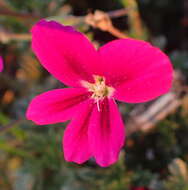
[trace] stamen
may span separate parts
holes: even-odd
[[[97,108],[100,113],[100,101],[101,101],[105,98],[110,98],[114,92],[114,88],[110,86],[107,86],[105,82],[105,78],[100,76],[96,76],[96,74],[94,77],[95,83],[90,83],[86,81],[81,81],[82,85],[86,88],[87,88],[89,92],[92,92],[91,98],[93,98],[94,99],[96,104],[97,104]]]
[[[96,102],[97,104],[97,108],[100,113],[100,106],[98,98]]]

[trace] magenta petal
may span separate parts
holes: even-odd
[[[58,89],[49,91],[42,94],[34,98],[30,104],[27,111],[26,116],[28,119],[33,121],[37,124],[40,125],[51,124],[61,122],[63,122],[72,118],[79,110],[80,112],[80,107],[83,101],[87,100],[89,95],[87,91],[83,88],[68,88],[64,89]]]
[[[117,106],[113,99],[107,100],[109,99],[104,99],[103,102],[100,102],[100,111],[98,111],[97,106],[95,106],[91,116],[89,130],[89,142],[91,147],[92,153],[95,158],[97,163],[102,167],[106,167],[112,164],[117,161],[119,154],[119,153],[121,149],[124,144],[125,136],[125,131],[123,123]]]
[[[58,79],[69,86],[74,86],[72,87],[80,86],[80,80],[93,81],[92,76],[88,73],[90,69],[91,65],[95,65],[98,61],[97,60],[98,55],[95,49],[89,41],[82,33],[78,32],[72,27],[68,26],[64,26],[54,21],[50,21],[40,20],[32,29],[32,47],[35,53],[43,66],[52,74]]]
[[[3,69],[3,60],[1,56],[0,59],[0,73]]]
[[[91,151],[89,146],[88,137],[88,125],[93,106],[93,102],[91,99],[82,104],[82,107],[80,107],[80,112],[77,116],[77,117],[73,119],[69,125],[67,127],[64,133],[63,142],[63,147],[65,159],[67,161],[74,162],[80,164],[88,160],[91,156]]]
[[[136,103],[148,101],[157,97],[169,91],[171,87],[172,81],[173,69],[169,59],[163,52],[146,42],[132,39],[124,39],[120,40],[117,40],[109,43],[100,48],[99,52],[103,60],[103,64],[101,64],[101,70],[103,70],[104,75],[106,78],[108,83],[116,88],[116,92],[114,96],[118,100],[127,102],[132,103]]]

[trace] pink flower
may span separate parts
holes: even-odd
[[[0,59],[0,73],[3,69],[3,60],[1,56]]]
[[[68,120],[72,120],[64,132],[63,143],[64,155],[66,160],[81,164],[86,161],[91,157],[94,157],[99,165],[105,167],[117,161],[121,149],[124,144],[125,136],[124,125],[114,99],[129,103],[137,103],[149,101],[169,91],[172,81],[172,67],[168,57],[157,48],[153,47],[147,42],[131,39],[122,39],[113,41],[96,50],[84,35],[76,31],[71,26],[64,26],[53,21],[49,21],[41,20],[32,29],[32,48],[43,66],[55,77],[66,85],[71,86],[70,88],[52,90],[44,93],[34,98],[29,106],[27,113],[27,118],[40,125],[52,124]]]

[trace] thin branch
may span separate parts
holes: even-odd
[[[108,31],[110,33],[114,36],[118,38],[129,38],[128,35],[125,34],[113,26],[109,28]]]
[[[23,41],[27,41],[31,40],[31,35],[28,33],[19,34],[6,32],[7,31],[0,30],[0,41],[3,43],[8,43],[8,42],[13,40],[20,41],[20,40]]]
[[[27,13],[20,13],[7,9],[0,9],[0,15],[3,16],[8,16],[15,17],[23,19],[28,19],[35,20],[40,19],[42,18],[38,15],[31,14]],[[119,10],[110,11],[106,13],[108,14],[110,18],[116,18],[121,17],[127,15],[127,14],[129,10],[130,9],[117,9]],[[71,16],[73,15],[67,16],[65,14],[66,19],[71,20],[73,19],[78,20],[84,22],[85,18],[85,16]],[[57,16],[60,18],[61,20],[61,16]]]
[[[127,15],[130,10],[131,9],[122,8],[124,9],[120,9],[107,12],[107,14],[108,14],[110,18],[116,18],[121,17]]]
[[[51,20],[59,20],[60,22],[64,22],[69,24],[70,25],[77,25],[85,23],[88,24],[86,21],[88,16],[89,15],[91,14],[90,12],[89,14],[85,16],[75,16],[71,15],[57,16],[51,16],[46,19]],[[127,9],[123,8],[124,9],[120,9],[107,12],[104,14],[107,14],[109,18],[116,18],[124,16],[128,14],[128,11],[131,9]]]
[[[154,128],[159,121],[160,121],[170,114],[175,110],[182,104],[182,100],[177,97],[175,93],[171,92],[161,97],[148,107],[145,111],[141,112],[137,115],[133,115],[129,120],[127,124],[127,136],[129,136],[133,133],[137,131],[141,131],[146,132]],[[134,109],[139,109],[139,107],[137,107]],[[133,112],[138,112],[135,110],[133,110]]]
[[[122,32],[113,26],[112,22],[110,18],[109,14],[106,13],[102,11],[97,10],[93,13],[89,13],[85,18],[85,20],[86,24],[90,25],[95,28],[99,28],[100,30],[108,32],[115,36],[115,37],[120,38],[127,38],[129,37]]]
[[[127,12],[129,28],[130,28],[129,31],[130,33],[134,34],[135,37],[139,39],[144,39],[146,34],[146,29],[143,24],[140,15],[137,1],[135,0],[124,0],[123,3],[125,7],[128,7],[126,8],[130,11]]]
[[[8,16],[24,19],[29,19],[34,20],[42,18],[41,17],[37,15],[26,13],[20,13],[7,9],[0,9],[0,16]]]

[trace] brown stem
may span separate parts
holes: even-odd
[[[124,16],[128,14],[129,9],[122,8],[124,9],[120,9],[107,12],[107,14],[108,14],[110,18],[116,18]]]
[[[40,19],[40,16],[35,15],[26,13],[21,13],[15,12],[11,10],[5,9],[0,9],[0,15],[3,16],[8,16],[15,17],[23,19],[32,19],[30,20],[36,19]]]
[[[124,33],[120,31],[116,28],[114,27],[110,18],[109,14],[106,13],[102,11],[98,10],[97,10],[93,13],[95,14],[89,13],[85,18],[85,22],[95,28],[99,28],[100,30],[105,31],[110,33],[118,38],[127,38],[128,36],[124,34]],[[114,13],[112,14],[111,12],[111,15],[114,15]]]
[[[0,41],[4,43],[8,43],[9,41],[16,40],[22,40],[26,41],[31,39],[31,35],[26,33],[25,34],[21,34],[9,33],[5,31],[2,31],[1,29],[0,34]]]
[[[174,93],[171,92],[161,97],[153,103],[145,110],[144,110],[137,115],[135,115],[129,118],[129,120],[127,123],[127,136],[129,136],[135,132],[140,131],[147,132],[155,127],[157,123],[165,118],[166,118],[166,116],[170,114],[175,110],[182,104],[182,100],[178,99]],[[136,108],[137,109],[139,110],[139,107],[136,107],[134,111],[135,112],[137,112]]]
[[[110,33],[114,36],[118,38],[128,38],[128,36],[116,28],[112,25],[113,26],[109,28],[108,31]]]

